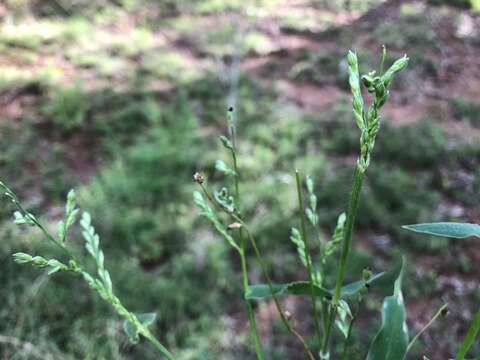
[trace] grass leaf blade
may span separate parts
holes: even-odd
[[[451,238],[461,238],[476,237],[480,238],[480,225],[476,224],[468,223],[444,222],[440,222],[436,223],[427,223],[401,226],[405,229],[420,233]]]

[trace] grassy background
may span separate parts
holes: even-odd
[[[480,223],[480,73],[480,30],[479,5],[475,0],[389,1],[237,0],[157,1],[9,0],[0,5],[0,178],[18,192],[27,208],[53,227],[62,214],[65,195],[72,186],[78,190],[80,205],[93,215],[119,297],[135,312],[157,311],[155,333],[182,359],[254,359],[242,299],[240,265],[228,247],[198,215],[192,200],[192,173],[203,169],[213,189],[229,182],[215,170],[215,159],[228,160],[217,138],[226,132],[225,110],[235,102],[238,119],[240,163],[245,211],[276,282],[305,278],[289,238],[290,227],[298,224],[293,172],[296,167],[316,180],[320,220],[325,238],[333,230],[337,215],[345,209],[359,137],[351,112],[344,55],[349,48],[358,49],[362,72],[378,65],[379,46],[384,43],[390,49],[388,62],[408,51],[411,61],[408,70],[396,79],[362,195],[355,243],[357,248],[349,264],[349,278],[367,266],[384,271],[399,254],[406,254],[409,262],[405,293],[411,333],[418,331],[443,301],[450,304],[449,319],[437,323],[415,348],[411,358],[443,359],[453,355],[480,300],[477,265],[480,253],[473,240],[457,241],[417,236],[402,231],[399,225],[432,220],[460,220]],[[11,261],[12,252],[53,253],[38,233],[11,225],[11,208],[6,202],[0,208],[0,358],[6,359],[157,359],[148,344],[131,347],[122,332],[120,319],[81,283],[61,274],[51,277]],[[255,309],[264,342],[270,359],[296,359],[300,350],[282,328],[270,302],[260,302]],[[354,333],[355,346],[351,359],[361,359],[378,324],[380,299],[372,295]],[[283,298],[284,304],[303,333],[313,334],[308,304],[303,298]],[[249,271],[252,282],[263,281],[253,256]],[[82,240],[76,232],[69,241],[82,253]],[[480,345],[475,346],[471,357],[480,356]],[[335,263],[329,264],[333,276]]]

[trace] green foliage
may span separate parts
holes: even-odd
[[[455,98],[450,101],[450,104],[453,109],[454,115],[459,120],[465,121],[474,127],[480,127],[480,102],[469,101],[461,98]]]
[[[82,268],[81,264],[67,246],[65,242],[67,229],[75,223],[75,214],[77,213],[75,192],[71,191],[68,196],[66,208],[66,218],[58,225],[62,229],[60,238],[56,238],[48,232],[35,216],[24,209],[16,196],[4,183],[0,181],[0,188],[6,197],[10,199],[18,210],[15,213],[15,224],[20,225],[28,225],[37,227],[48,241],[60,248],[69,259],[68,266],[57,259],[46,259],[41,256],[34,256],[24,253],[17,253],[13,255],[15,261],[20,264],[31,263],[34,267],[43,268],[49,268],[48,276],[60,271],[79,276],[87,283],[91,290],[98,293],[100,297],[113,307],[119,316],[123,317],[129,324],[129,336],[134,333],[136,337],[140,334],[150,341],[155,347],[166,359],[174,360],[175,358],[162,344],[155,339],[147,327],[152,322],[150,318],[142,321],[126,309],[114,293],[110,275],[104,266],[104,254],[100,246],[99,237],[91,223],[91,216],[84,211],[80,223],[83,230],[82,234],[85,240],[85,248],[95,261],[98,278]]]
[[[429,3],[433,5],[448,5],[463,8],[470,8],[475,5],[475,0],[429,0]]]
[[[85,204],[103,220],[99,227],[102,233],[117,240],[114,249],[139,256],[146,261],[153,261],[169,254],[173,254],[184,246],[185,234],[177,223],[183,212],[182,199],[186,199],[185,185],[189,183],[195,168],[195,155],[199,148],[196,138],[196,118],[183,99],[179,99],[177,104],[158,112],[158,117],[154,119],[151,130],[145,134],[113,160],[112,165],[101,172],[97,179],[80,192]],[[164,219],[160,223],[156,219]]]
[[[54,201],[64,197],[72,185],[77,183],[69,174],[65,172],[65,148],[60,144],[51,144],[46,141],[44,136],[30,119],[23,119],[18,123],[11,121],[0,122],[0,171],[5,181],[14,182],[20,188],[28,189],[44,194]],[[50,180],[47,182],[38,182],[38,176],[44,176]],[[35,147],[35,151],[31,150]]]
[[[374,35],[376,39],[381,39],[386,46],[393,49],[404,49],[407,47],[411,49],[436,46],[437,41],[435,33],[432,29],[427,17],[420,13],[421,14],[404,15],[399,20],[394,23],[390,22],[383,22],[375,28]]]
[[[70,131],[83,125],[86,119],[88,108],[88,102],[81,85],[78,81],[74,86],[67,88],[60,89],[56,92],[54,92],[49,102],[43,107],[42,112],[55,126],[59,127],[61,131]]]
[[[480,238],[480,225],[476,224],[445,222],[444,222],[438,223],[429,223],[410,225],[404,225],[403,228],[416,232],[421,233],[432,235],[454,238],[459,238],[476,237]]]
[[[367,356],[367,360],[403,360],[407,352],[408,341],[409,337],[406,321],[406,309],[404,304],[401,286],[403,271],[401,271],[398,279],[396,280],[394,294],[386,298],[383,303],[382,310],[382,325],[372,342]]]
[[[364,279],[342,286],[341,291],[341,299],[351,299],[368,290],[379,291],[382,295],[388,287],[385,284],[391,283],[400,272],[401,267],[396,267],[389,271],[376,274],[369,277],[365,281]],[[273,288],[274,294],[285,295],[295,295],[308,296],[311,294],[310,283],[306,281],[299,281],[286,284],[273,284]],[[249,287],[245,295],[246,299],[261,299],[273,297],[268,285],[262,284],[256,284]],[[326,289],[314,284],[314,297],[323,298],[327,300],[331,300],[335,289]]]
[[[433,169],[440,165],[447,152],[447,142],[444,133],[441,128],[432,121],[428,119],[424,120],[421,119],[413,124],[395,127],[387,122],[382,130],[382,135],[378,141],[379,145],[374,155],[377,160],[397,165],[407,169],[412,168],[424,169],[428,167]]]
[[[455,358],[455,360],[463,360],[471,347],[475,341],[477,335],[480,330],[480,311],[478,311],[475,315],[474,319],[471,326],[468,331],[466,336]]]
[[[0,278],[5,285],[0,300],[7,305],[1,315],[0,331],[32,342],[46,358],[123,358],[125,352],[131,358],[152,359],[159,358],[151,347],[126,347],[126,341],[139,341],[139,326],[147,327],[142,315],[135,315],[139,323],[124,321],[125,336],[121,336],[121,324],[110,316],[102,298],[114,301],[109,272],[115,278],[115,292],[131,310],[152,309],[158,314],[156,323],[151,325],[150,332],[157,331],[181,359],[253,358],[253,342],[243,334],[244,324],[230,318],[241,311],[235,299],[272,297],[270,285],[253,285],[243,294],[240,279],[234,272],[245,259],[249,269],[241,273],[256,281],[264,265],[282,283],[297,274],[294,249],[305,268],[309,257],[313,258],[313,277],[307,281],[273,285],[273,293],[310,296],[312,284],[326,303],[349,346],[358,339],[353,327],[357,309],[368,292],[384,294],[380,282],[391,286],[392,280],[384,273],[367,277],[341,288],[337,307],[329,307],[335,290],[326,290],[338,268],[337,256],[346,225],[345,205],[350,177],[342,168],[358,150],[358,132],[352,119],[351,106],[341,102],[318,116],[299,116],[299,111],[279,104],[275,92],[258,82],[242,76],[238,85],[239,141],[222,136],[221,143],[228,152],[238,151],[239,169],[225,157],[198,145],[198,121],[203,134],[225,128],[223,112],[225,95],[231,85],[210,75],[200,79],[186,71],[193,66],[181,56],[140,55],[148,42],[148,34],[139,46],[116,42],[90,65],[82,64],[90,71],[107,59],[117,63],[105,65],[112,78],[118,70],[117,51],[139,64],[141,79],[132,93],[114,90],[86,93],[83,88],[77,89],[85,104],[70,96],[53,96],[42,112],[48,120],[58,122],[62,135],[89,139],[89,143],[109,150],[109,157],[98,156],[103,169],[78,193],[96,219],[108,265],[108,274],[97,234],[88,215],[83,218],[88,253],[94,261],[92,276],[81,275],[101,297],[90,299],[82,284],[72,283],[68,274],[71,265],[62,251],[39,244],[34,234],[1,224],[2,253],[21,248],[15,259],[55,273],[55,280],[43,285],[45,274],[30,286],[25,282],[36,274],[26,267],[6,265]],[[455,148],[449,153],[443,132],[431,121],[396,127],[384,122],[377,141],[379,118],[376,114],[388,96],[385,86],[390,84],[392,74],[404,66],[400,63],[385,73],[367,73],[375,61],[369,52],[360,52],[361,65],[349,58],[356,124],[362,134],[360,167],[365,171],[376,139],[377,144],[360,201],[357,221],[361,230],[388,232],[397,241],[407,236],[398,229],[399,222],[425,221],[439,203],[439,189],[447,192],[454,200],[475,203],[475,186],[457,186],[452,178],[476,169],[475,145],[469,150]],[[30,124],[6,137],[1,131],[0,172],[32,195],[32,212],[46,203],[37,194],[36,185],[50,200],[66,194],[68,177],[64,164],[48,156],[40,173],[50,181],[25,180],[24,171],[39,166],[31,143],[42,132]],[[347,63],[338,51],[310,56],[290,73],[293,77],[322,83],[347,79]],[[312,178],[306,178],[306,207],[299,211],[306,216],[312,249],[307,249],[301,232],[293,227],[291,234],[292,245],[287,239],[292,221],[298,211],[292,186],[292,163],[319,179],[320,188],[314,189]],[[205,177],[217,191],[212,191],[213,203],[198,192],[194,199],[201,212],[226,241],[217,241],[195,216],[188,204],[192,187],[191,176],[199,167],[199,159],[206,164]],[[158,107],[157,101],[146,87],[154,74],[185,87],[185,97],[179,96],[174,106]],[[199,3],[152,4],[148,9],[167,8],[206,13],[236,9],[237,3],[220,1]],[[290,350],[283,344],[288,332],[271,326],[275,339],[266,343],[268,359],[298,357],[298,348],[285,341]],[[76,249],[76,230],[66,238],[78,212],[68,200],[63,223],[58,226],[58,242]],[[378,259],[356,252],[350,254],[346,273],[359,275],[368,263],[381,264]],[[265,263],[251,259],[254,248],[248,241],[246,230],[255,235]],[[255,52],[269,51],[264,39],[254,36],[244,40]],[[229,52],[230,28],[217,39],[221,55]],[[360,91],[360,79],[376,100],[369,111]],[[22,212],[14,214],[16,223],[33,226],[37,220]],[[241,180],[242,203],[232,189],[236,180]],[[0,357],[22,356],[1,348]],[[316,350],[321,345],[306,337],[305,341]],[[334,357],[340,347],[336,338],[331,350]],[[234,220],[233,215],[250,220],[248,225]],[[119,7],[135,8],[135,2],[123,2]],[[77,109],[83,120],[70,122],[64,119],[77,119]],[[51,214],[60,213],[54,200]],[[325,230],[335,231],[328,242]],[[299,327],[302,331],[312,324],[307,321]],[[63,155],[63,141],[58,150],[59,159]],[[237,253],[241,254],[238,262],[230,262]],[[20,159],[28,161],[27,166],[17,164]],[[359,336],[365,345],[367,332]],[[241,250],[242,234],[247,245]],[[376,303],[368,299],[368,310]],[[263,313],[263,304],[254,313]],[[174,90],[165,95],[170,101]],[[226,308],[230,316],[221,317]],[[49,258],[31,254],[49,254]],[[11,259],[0,257],[8,265]],[[16,323],[14,330],[6,326]]]
[[[318,84],[322,84],[328,82],[336,82],[337,78],[344,80],[345,76],[342,70],[342,64],[343,54],[339,51],[323,53],[318,54],[307,50],[300,57],[297,62],[292,68],[289,73],[289,76],[297,80],[313,82]]]

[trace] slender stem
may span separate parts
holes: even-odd
[[[414,344],[423,333],[435,322],[437,318],[443,314],[445,310],[448,306],[448,304],[444,304],[439,308],[435,314],[430,320],[415,336],[410,342],[408,345],[406,352],[408,353],[410,351]]]
[[[251,334],[255,344],[255,349],[258,360],[264,360],[264,353],[262,343],[258,331],[255,316],[251,302],[247,299],[245,299],[250,326]],[[235,171],[234,177],[235,191],[236,203],[239,214],[241,210],[241,201],[239,185],[239,171],[236,153],[236,133],[232,118],[232,123],[230,127],[230,136],[232,144],[231,154],[233,163],[234,173]],[[245,253],[245,242],[242,229],[241,227],[238,231],[240,242],[240,252],[239,252],[241,260],[242,275],[242,279],[244,294],[248,290],[249,286],[247,263]]]
[[[322,287],[324,285],[325,275],[325,269],[323,249],[323,243],[320,234],[320,230],[319,225],[317,220],[314,226],[318,227],[316,230],[317,241],[318,241],[320,255],[319,268],[320,277],[318,285]],[[320,305],[322,316],[322,324],[323,328],[322,341],[320,344],[324,344],[323,343],[327,330],[329,313],[328,312],[328,302],[324,298],[320,298]]]
[[[198,183],[204,194],[212,205],[217,207],[224,212],[241,225],[247,235],[251,244],[254,249],[255,254],[259,263],[263,274],[267,281],[268,286],[274,300],[275,305],[283,323],[287,330],[297,338],[301,344],[307,356],[311,360],[315,360],[306,343],[302,336],[292,327],[285,315],[282,309],[279,301],[275,293],[271,279],[269,275],[265,264],[262,256],[259,250],[255,240],[249,230],[245,222],[236,214],[228,211],[222,207],[217,204],[212,197],[205,187],[203,183]]]
[[[272,281],[269,275],[265,264],[262,256],[259,250],[255,240],[246,226],[242,219],[237,216],[238,215],[233,214],[234,218],[240,223],[241,223],[254,249],[257,259],[260,264],[263,274],[267,281],[268,286],[274,300],[275,305],[283,323],[289,332],[296,336],[301,343],[309,359],[314,360],[314,358],[309,349],[308,346],[303,338],[291,325],[286,317],[284,312],[281,307],[280,303],[274,291]]]
[[[258,332],[255,317],[253,310],[252,304],[249,300],[245,300],[246,302],[247,311],[251,329],[251,334],[255,343],[255,347],[257,356],[257,359],[262,360],[264,359],[264,355],[263,348]],[[249,285],[247,268],[245,255],[244,252],[244,241],[242,238],[241,243],[241,249],[240,254],[242,269],[243,287],[245,293],[248,289]]]
[[[305,251],[306,262],[308,275],[311,288],[311,299],[313,311],[313,315],[316,333],[319,342],[319,346],[321,346],[322,342],[320,327],[319,322],[319,317],[316,303],[316,299],[314,293],[314,287],[312,267],[312,260],[310,254],[306,229],[306,224],[304,210],[304,206],[301,188],[301,184],[300,177],[298,170],[295,172],[296,180],[297,194],[298,198],[300,217],[301,228],[302,234],[302,238],[304,243]]]
[[[327,354],[329,346],[329,340],[335,317],[336,317],[336,308],[340,299],[342,285],[344,280],[346,268],[346,264],[351,244],[352,236],[356,213],[358,209],[359,196],[364,177],[365,171],[358,163],[355,168],[351,193],[348,206],[347,217],[343,236],[342,249],[334,294],[330,311],[330,315],[327,332],[325,337],[322,351]]]
[[[346,267],[346,263],[350,249],[356,213],[358,209],[359,197],[364,177],[365,172],[358,164],[355,168],[351,193],[348,207],[347,216],[343,237],[342,251],[340,259],[339,267],[333,300],[333,305],[336,306],[340,298],[341,287],[342,287],[345,275]]]
[[[480,330],[480,309],[476,314],[470,327],[465,337],[455,358],[455,360],[464,360],[465,356],[468,352],[470,348],[473,344],[477,335]]]
[[[176,360],[176,359],[173,354],[168,351],[151,333],[145,326],[141,325],[139,328],[139,330],[144,337],[168,360]]]
[[[323,344],[321,351],[321,354],[324,355],[329,353],[329,342],[333,325],[336,315],[336,307],[330,305],[328,321],[327,322],[326,331],[324,335]]]

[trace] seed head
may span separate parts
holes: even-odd
[[[232,230],[236,229],[240,229],[242,226],[242,224],[238,222],[234,222],[228,225],[228,229]]]
[[[197,172],[193,175],[193,180],[199,184],[203,184],[205,180],[204,176],[201,173]]]

